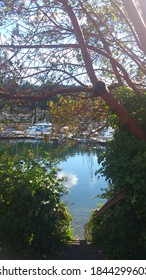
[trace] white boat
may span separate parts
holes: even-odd
[[[42,122],[38,122],[40,123],[37,123],[29,127],[25,130],[25,135],[28,136],[38,137],[39,136],[49,135],[51,132],[52,128],[52,124],[50,123]]]

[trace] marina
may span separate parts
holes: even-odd
[[[114,131],[110,128],[100,134],[94,131],[90,131],[90,137],[88,136],[89,132],[84,132],[78,137],[75,133],[71,133],[67,134],[63,132],[68,129],[66,128],[68,127],[64,127],[59,131],[55,132],[55,127],[54,129],[52,123],[43,122],[39,122],[31,126],[29,126],[23,130],[18,130],[13,128],[8,128],[1,132],[0,135],[0,139],[19,139],[23,140],[28,139],[37,139],[60,143],[64,141],[71,140],[72,140],[77,143],[90,144],[98,144],[105,145],[107,141],[112,139],[113,132]]]

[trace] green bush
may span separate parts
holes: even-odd
[[[68,243],[72,236],[72,232],[70,228],[70,223],[71,217],[63,203],[60,201],[62,196],[66,190],[62,184],[61,180],[57,178],[57,172],[56,163],[49,160],[40,162],[28,156],[28,158],[23,161],[18,157],[9,157],[5,152],[1,152],[0,159],[0,236],[0,240],[10,249],[20,253],[21,258],[40,258],[44,254],[55,254],[63,245]]]
[[[143,141],[138,139],[127,130],[118,120],[115,115],[110,115],[109,122],[115,129],[113,140],[108,143],[105,151],[99,160],[102,162],[102,166],[100,170],[101,174],[109,181],[109,188],[104,192],[103,196],[109,199],[113,196],[121,191],[124,191],[125,195],[124,199],[99,217],[97,217],[97,210],[92,213],[88,226],[88,230],[89,238],[91,239],[104,250],[105,255],[110,259],[146,259],[146,199],[145,201],[146,193],[146,143]],[[146,124],[145,114],[146,116],[145,103],[146,100],[145,95],[142,103],[142,97],[138,98],[128,89],[125,94],[125,89],[121,89],[121,93],[120,91],[116,93],[132,115],[136,118],[145,130]]]

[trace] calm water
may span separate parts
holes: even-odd
[[[37,158],[43,156],[44,152],[48,152],[55,156],[56,155],[61,158],[66,158],[66,160],[62,160],[59,166],[62,170],[58,175],[60,177],[66,177],[65,184],[69,191],[69,194],[63,199],[68,208],[70,213],[73,217],[71,224],[72,228],[73,226],[74,233],[77,238],[84,239],[84,225],[88,222],[90,215],[91,211],[97,208],[99,204],[106,201],[99,198],[95,198],[96,195],[102,193],[101,188],[107,188],[107,183],[103,177],[98,178],[98,173],[95,177],[95,171],[100,167],[97,161],[98,157],[99,149],[88,149],[84,150],[80,147],[73,148],[71,147],[51,146],[46,143],[36,141],[28,143],[12,141],[8,143],[10,150],[10,154],[21,154],[23,148],[27,149],[32,150]],[[1,146],[3,145],[3,142],[0,142]]]
[[[95,198],[96,195],[102,193],[101,188],[108,186],[103,177],[98,178],[98,175],[95,176],[95,172],[99,167],[97,160],[97,154],[92,152],[76,153],[76,151],[73,155],[68,157],[67,161],[61,163],[60,166],[62,169],[60,176],[66,176],[67,180],[65,183],[70,192],[69,193],[65,200],[65,202],[67,205],[70,213],[73,217],[71,224],[74,230],[74,234],[78,237],[76,238],[84,239],[84,225],[88,222],[90,215],[91,211],[97,208],[99,203],[106,202],[99,198]]]

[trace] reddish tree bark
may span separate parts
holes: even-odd
[[[142,14],[143,19],[144,21],[146,26],[146,4],[145,0],[139,0],[139,2]]]
[[[101,96],[103,99],[118,116],[122,123],[134,134],[139,138],[145,141],[146,143],[146,134],[141,127],[137,124],[135,120],[130,117],[128,113],[124,108],[114,97],[111,93],[104,85],[104,83],[100,84],[103,85],[100,89],[96,86],[98,81],[99,81],[95,74],[88,49],[86,45],[83,33],[78,23],[77,19],[71,6],[68,1],[69,0],[62,0],[62,2],[71,20],[75,33],[77,40],[81,49],[82,54],[86,67],[88,75],[89,76],[94,88],[95,88],[94,93],[95,96]]]
[[[118,116],[120,120],[127,128],[129,130],[140,139],[144,140],[146,143],[146,134],[142,128],[138,125],[134,119],[130,117],[128,113],[125,109],[113,96],[109,90],[105,87],[106,88],[99,93],[97,88],[94,92],[95,92],[95,95],[101,94],[101,98],[106,102],[116,115],[118,115]]]
[[[141,48],[144,53],[146,54],[146,27],[144,22],[140,14],[136,8],[132,0],[122,0],[123,3],[126,11],[127,11],[129,16],[136,31],[141,44]],[[142,1],[141,2],[141,7],[145,6],[144,5]],[[146,2],[145,5],[146,7]]]
[[[141,95],[141,87],[137,87],[134,82],[130,77],[126,69],[123,64],[122,59],[119,63],[119,59],[118,55],[113,55],[111,50],[117,49],[117,44],[118,39],[110,34],[108,39],[109,32],[106,26],[106,22],[104,22],[104,31],[102,35],[102,28],[100,31],[100,25],[103,29],[102,20],[97,20],[98,24],[96,22],[97,17],[96,17],[93,9],[90,9],[88,14],[88,1],[78,1],[79,7],[87,15],[88,19],[95,29],[92,35],[92,29],[91,32],[91,36],[97,33],[100,39],[101,45],[92,45],[92,40],[85,39],[84,29],[81,29],[77,17],[69,0],[63,0],[59,1],[52,1],[54,5],[58,4],[62,10],[62,3],[64,9],[67,13],[72,23],[73,29],[67,23],[67,30],[72,37],[73,32],[77,41],[74,45],[72,39],[68,40],[66,44],[62,41],[58,40],[56,44],[54,39],[49,33],[49,30],[46,36],[51,36],[41,44],[39,39],[41,32],[38,33],[38,44],[36,44],[37,40],[36,38],[31,45],[31,40],[26,42],[22,40],[23,44],[19,44],[19,40],[16,40],[16,45],[14,45],[14,40],[7,44],[0,45],[1,48],[7,49],[12,53],[12,57],[6,60],[6,61],[3,65],[4,68],[6,62],[13,66],[11,59],[22,49],[27,49],[29,55],[29,48],[32,55],[36,48],[39,54],[38,49],[49,49],[49,53],[53,49],[59,49],[68,51],[69,49],[73,50],[77,49],[81,50],[83,60],[82,61],[83,66],[91,82],[91,87],[86,86],[82,83],[82,79],[80,80],[76,78],[75,71],[73,72],[64,67],[63,62],[62,63],[63,67],[58,69],[56,66],[56,71],[60,71],[60,74],[66,74],[77,82],[81,87],[72,88],[71,86],[67,88],[60,88],[41,92],[41,94],[36,91],[36,94],[25,94],[10,95],[2,88],[0,92],[0,98],[24,99],[37,100],[39,101],[44,100],[58,93],[70,93],[79,91],[90,92],[94,89],[94,96],[101,96],[101,97],[117,115],[123,124],[133,133],[138,137],[146,142],[146,134],[133,118],[131,118],[121,103],[118,102],[109,90],[96,74],[95,65],[91,58],[93,53],[102,57],[109,61],[118,83],[121,87],[122,82],[131,87],[136,94]],[[124,23],[128,24],[128,32],[131,32],[134,43],[137,42],[134,46],[134,52],[137,46],[146,54],[146,46],[145,42],[146,34],[146,29],[143,21],[132,0],[121,0],[129,16],[129,20],[124,16]],[[137,58],[137,54],[133,54],[128,50],[124,58],[129,60],[133,55],[135,60],[134,63],[138,65],[137,72],[140,68],[144,75],[144,57],[141,64]],[[120,57],[123,58],[125,43],[119,40]],[[144,16],[145,11],[144,0],[139,0],[140,6]],[[56,35],[58,23],[50,28],[50,34],[54,30]],[[35,0],[33,5],[37,5],[37,13],[42,11],[39,3],[38,5]],[[18,69],[22,74],[23,64],[21,70],[20,68],[18,59],[19,55],[16,59],[16,64],[18,64]],[[27,76],[24,75],[22,78],[26,78],[34,76],[31,70]],[[52,65],[49,65],[48,74],[50,70],[55,71]],[[120,14],[120,8],[116,15],[122,15],[122,20],[124,9]],[[42,72],[38,70],[34,75],[45,72],[47,70],[42,70]],[[66,30],[66,25],[64,30],[60,22],[61,30],[60,32]],[[37,29],[36,27],[34,35],[37,39]],[[110,48],[113,41],[115,43],[114,48]],[[52,15],[49,16],[46,14],[48,21]],[[17,33],[15,29],[12,36]],[[110,0],[116,5],[116,1]],[[33,56],[32,61],[35,60],[35,56]],[[39,26],[40,26],[42,18],[40,19]],[[103,87],[96,87],[100,84]],[[50,22],[54,24],[54,19]],[[90,25],[88,25],[87,30],[89,30]],[[108,34],[106,39],[104,34]],[[29,65],[31,65],[31,59],[30,58]],[[23,69],[25,73],[27,67]],[[43,28],[43,34],[46,34]],[[45,6],[50,8],[48,4]],[[95,16],[94,20],[91,16]],[[139,51],[140,55],[143,52]],[[16,39],[20,39],[18,33],[18,38]],[[30,38],[33,37],[31,34]],[[76,8],[78,10],[77,5]]]

